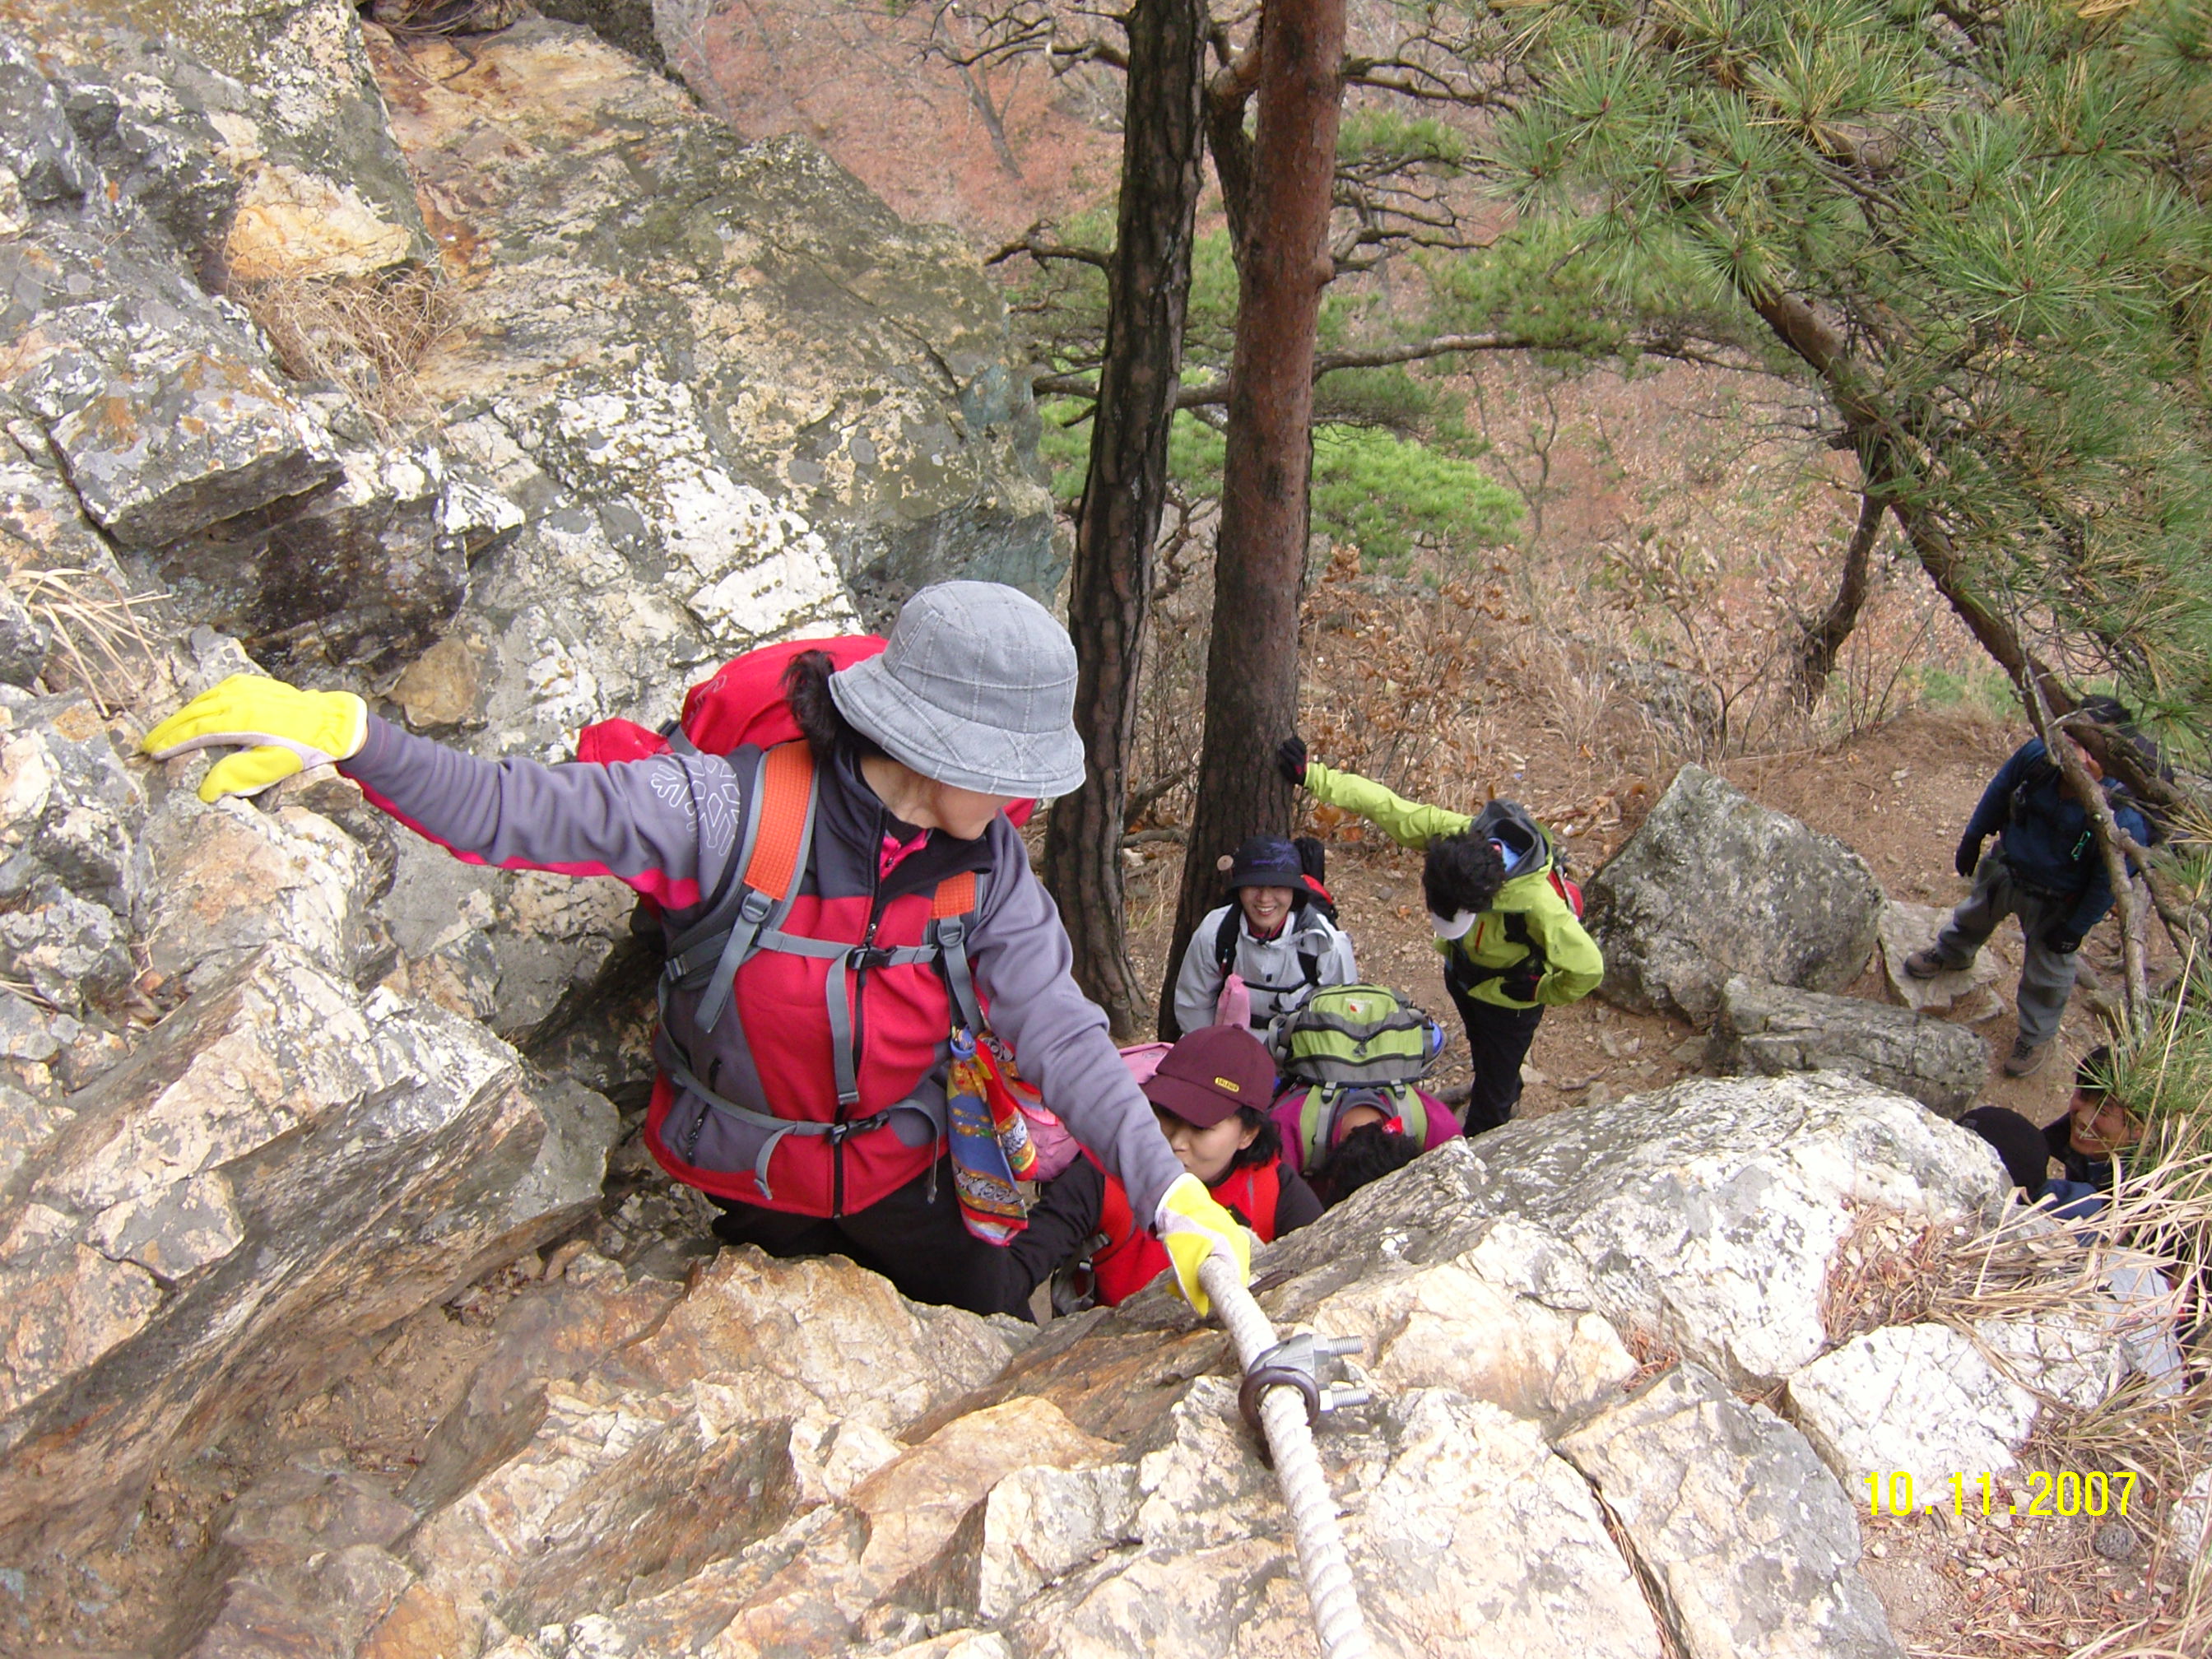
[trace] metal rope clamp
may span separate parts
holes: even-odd
[[[1340,1358],[1358,1352],[1364,1345],[1359,1338],[1323,1339],[1301,1333],[1265,1351],[1247,1368],[1239,1389],[1239,1411],[1267,1447],[1259,1407],[1265,1390],[1274,1386],[1294,1388],[1304,1399],[1309,1427],[1317,1424],[1322,1414],[1343,1407],[1367,1404],[1372,1394],[1367,1387],[1340,1382],[1345,1370]]]

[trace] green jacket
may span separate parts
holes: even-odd
[[[1524,857],[1500,890],[1494,903],[1458,941],[1437,941],[1439,951],[1464,959],[1455,964],[1463,975],[1477,976],[1468,992],[1473,999],[1512,1008],[1572,1004],[1600,984],[1605,970],[1601,951],[1548,878],[1552,854],[1547,839],[1531,856]],[[1401,846],[1423,848],[1433,839],[1462,832],[1474,823],[1472,816],[1406,800],[1379,783],[1310,762],[1305,772],[1305,787],[1318,800],[1370,819]],[[1504,994],[1495,972],[1524,962],[1534,948],[1547,965],[1532,1002]],[[1509,935],[1525,933],[1528,945]]]

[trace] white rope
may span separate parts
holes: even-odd
[[[1297,1551],[1325,1659],[1369,1659],[1371,1650],[1337,1520],[1336,1510],[1314,1444],[1303,1397],[1297,1389],[1279,1383],[1262,1391],[1259,1410],[1285,1505],[1291,1519]],[[1277,1341],[1273,1328],[1244,1285],[1232,1262],[1214,1255],[1200,1266],[1200,1280],[1237,1347],[1243,1367],[1248,1369]]]

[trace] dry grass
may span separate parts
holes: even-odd
[[[1821,1318],[1830,1344],[1838,1346],[1879,1327],[1920,1322],[1929,1317],[1943,1267],[1958,1251],[1961,1237],[1957,1230],[1934,1223],[1917,1228],[1902,1216],[1874,1206],[1853,1205],[1853,1224],[1835,1253],[1823,1288]]]
[[[111,574],[87,568],[23,568],[9,573],[6,585],[25,609],[46,629],[54,641],[45,675],[49,682],[76,683],[91,697],[105,719],[140,699],[154,678],[158,655],[143,625],[142,611],[158,601],[158,595],[128,592]]]
[[[396,275],[353,278],[283,277],[247,286],[236,295],[267,334],[285,373],[301,381],[329,381],[346,392],[387,440],[411,430],[434,419],[436,409],[422,386],[417,373],[434,350],[458,330],[459,295],[434,270],[410,270]]]
[[[2167,1329],[2180,1333],[2186,1299],[2181,1291],[2120,1309],[2107,1285],[2116,1266],[2148,1266],[2184,1287],[2212,1245],[2212,1149],[2172,1149],[2125,1172],[2111,1207],[2094,1219],[2055,1225],[2046,1217],[2014,1207],[1996,1228],[1972,1239],[1875,1210],[1861,1213],[1838,1253],[1824,1295],[1823,1316],[1833,1341],[1886,1324],[1938,1321],[1971,1335],[1992,1321],[2077,1326],[2087,1316],[2097,1352],[2115,1343],[2147,1345]],[[2135,1472],[2142,1493],[2130,1519],[2148,1548],[2119,1584],[2110,1565],[2086,1549],[2038,1564],[2030,1581],[2012,1595],[1984,1598],[1965,1628],[1925,1654],[1999,1659],[2064,1655],[2067,1659],[2200,1659],[2212,1649],[2212,1555],[2190,1559],[2176,1530],[2175,1502],[2212,1463],[2212,1379],[2162,1394],[2139,1373],[2110,1399],[2087,1411],[2048,1395],[2005,1354],[1984,1348],[1992,1363],[2043,1398],[2035,1435],[2022,1454],[2022,1468]]]

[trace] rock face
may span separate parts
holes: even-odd
[[[614,1116],[604,1102],[568,1085],[532,1085],[504,1048],[465,1022],[378,994],[365,1000],[286,945],[270,945],[197,994],[125,1063],[68,1101],[68,1120],[15,1171],[0,1206],[0,1538],[10,1556],[126,1518],[156,1464],[187,1454],[238,1418],[319,1386],[359,1361],[356,1343],[557,1231],[597,1200]]]
[[[241,30],[249,39],[273,21],[260,98],[185,55],[157,51],[112,19],[71,8],[41,8],[32,48],[0,33],[0,99],[21,140],[15,160],[39,179],[0,252],[0,337],[9,353],[0,394],[11,445],[0,459],[21,538],[9,562],[60,570],[112,568],[108,546],[159,553],[150,562],[198,616],[295,653],[304,637],[319,656],[352,664],[422,649],[452,614],[467,585],[467,558],[491,538],[473,504],[484,491],[431,444],[387,448],[338,398],[314,395],[289,380],[247,312],[215,285],[223,281],[252,297],[236,239],[261,184],[299,173],[255,160],[256,116],[306,122],[344,74],[366,69],[350,9],[330,0]],[[377,220],[389,245],[369,264],[389,264],[423,246],[419,233]],[[216,7],[188,9],[204,25],[226,15]],[[413,205],[403,172],[394,201]],[[328,224],[319,198],[302,212]],[[287,40],[307,54],[286,69]]]
[[[1845,1072],[1907,1095],[1948,1117],[1955,1118],[1970,1106],[1988,1074],[1988,1045],[1971,1030],[1913,1012],[1860,999],[1799,991],[1748,981],[1739,975],[1724,984],[1714,1030],[1716,1056],[1723,1069],[1771,1075],[1830,1069]]]
[[[1281,1655],[1312,1641],[1281,1502],[1237,1415],[1227,1341],[1158,1290],[1042,1332],[905,1303],[846,1261],[772,1261],[746,1249],[720,1256],[679,1291],[580,1257],[561,1280],[512,1304],[467,1396],[432,1434],[410,1481],[363,1482],[326,1457],[295,1461],[241,1496],[223,1524],[176,1650],[214,1659],[256,1632],[257,1654],[370,1656],[440,1650],[538,1659],[863,1650],[915,1656]],[[1745,1280],[1765,1273],[1775,1304],[1814,1285],[1835,1238],[1803,1213],[1816,1193],[1839,1215],[1846,1196],[1965,1219],[1995,1186],[1960,1133],[1900,1098],[1826,1077],[1717,1085],[1546,1118],[1430,1154],[1267,1252],[1270,1317],[1362,1340],[1373,1403],[1324,1420],[1319,1442],[1377,1652],[1893,1657],[1900,1652],[1858,1570],[1853,1498],[1792,1424],[1739,1398],[1696,1360],[1637,1360],[1623,1334],[1695,1330],[1694,1304],[1746,1306]],[[1702,1218],[1663,1235],[1602,1204],[1601,1185]],[[1853,1362],[1810,1338],[1798,1378]],[[1746,1216],[1762,1206],[1786,1220],[1754,1234]]]
[[[1924,1324],[1881,1328],[1862,1335],[1807,1366],[1790,1380],[1792,1413],[1827,1463],[1845,1480],[1863,1481],[1867,1474],[1910,1473],[1917,1503],[1934,1502],[1943,1493],[1953,1474],[2001,1473],[2012,1468],[2034,1417],[2037,1401],[2028,1389],[1997,1371],[1971,1337],[1944,1326]]]
[[[1586,1107],[1513,1123],[1419,1161],[1406,1178],[1426,1189],[1390,1220],[1396,1250],[1406,1261],[1437,1261],[1476,1245],[1505,1281],[1557,1308],[1595,1310],[1620,1328],[1639,1330],[1729,1379],[1765,1388],[1786,1377],[1826,1346],[1819,1310],[1827,1264],[1851,1224],[1850,1206],[1870,1205],[1922,1221],[1977,1226],[1996,1215],[2008,1190],[1993,1154],[1973,1136],[1930,1116],[1913,1102],[1831,1073],[1763,1080],[1697,1079],[1607,1107]],[[1289,1238],[1271,1259],[1305,1262],[1322,1236],[1310,1231]],[[1361,1213],[1364,1191],[1342,1207]]]
[[[329,434],[281,379],[237,308],[208,295],[160,250],[110,244],[98,198],[87,208],[79,198],[56,200],[32,236],[12,239],[0,252],[9,300],[0,313],[0,336],[11,353],[7,392],[38,420],[90,519],[126,547],[153,547],[308,493],[331,480],[339,471]],[[63,122],[57,89],[46,118]]]
[[[999,303],[972,261],[945,233],[905,225],[812,148],[793,139],[747,147],[697,112],[682,90],[579,27],[533,20],[459,52],[442,40],[370,39],[398,133],[453,261],[467,264],[465,320],[421,371],[446,408],[447,441],[529,515],[522,534],[479,565],[469,613],[479,620],[487,698],[476,719],[494,746],[538,749],[567,741],[580,722],[614,712],[659,720],[708,665],[747,647],[803,631],[882,623],[913,586],[951,574],[1009,580],[1048,597],[1058,579],[1047,495],[1030,470],[1036,415],[1008,354]]]
[[[1627,1534],[1639,1564],[1660,1589],[1672,1626],[1692,1659],[1821,1653],[1902,1659],[1880,1603],[1856,1572],[1860,1538],[1846,1494],[1820,1466],[1803,1438],[1764,1407],[1741,1402],[1701,1370],[1686,1364],[1669,1371],[1626,1401],[1607,1407],[1561,1440],[1560,1449],[1592,1482]]]
[[[362,275],[428,256],[431,246],[348,0],[218,0],[195,5],[168,0],[106,0],[96,7],[52,7],[34,0],[0,0],[0,27],[20,31],[57,66],[70,91],[70,114],[105,169],[126,179],[125,196],[143,200],[210,280]]]
[[[488,684],[514,688],[509,703],[466,710],[499,743],[550,746],[603,713],[664,714],[698,665],[800,628],[882,619],[910,587],[950,574],[1005,577],[1048,596],[1060,573],[1032,452],[1036,422],[993,289],[948,234],[905,227],[817,153],[795,142],[749,149],[696,112],[678,88],[575,27],[532,21],[463,59],[441,40],[398,46],[342,0],[121,1],[88,11],[0,0],[0,81],[10,237],[0,248],[6,396],[25,408],[90,518],[209,619],[285,672],[397,671],[434,645],[473,585]],[[292,384],[235,299],[272,316],[343,280],[392,297],[308,330],[334,355],[420,378],[409,439],[330,394]],[[378,289],[379,275],[431,257],[416,189],[433,209],[450,282]],[[379,332],[420,328],[432,361],[392,370]],[[512,561],[471,568],[526,527]]]
[[[1871,958],[1881,896],[1870,868],[1843,843],[1753,803],[1723,781],[1686,764],[1636,834],[1588,884],[1586,924],[1604,950],[1607,967],[1601,994],[1626,1009],[1673,1013],[1703,1026],[1718,1010],[1722,988],[1732,975],[1797,988],[1834,992],[1856,977]]]
[[[907,226],[802,142],[744,147],[667,81],[578,27],[536,19],[459,52],[438,38],[392,39],[343,0],[118,0],[85,9],[0,0],[0,557],[13,569],[96,572],[100,592],[152,590],[245,642],[256,666],[307,682],[388,688],[395,716],[485,750],[565,756],[582,723],[615,714],[659,722],[709,665],[764,641],[884,621],[911,587],[952,574],[1005,578],[1049,599],[1061,570],[1033,448],[1036,421],[993,286],[949,233]],[[623,937],[629,901],[586,888],[556,896],[501,872],[409,870],[435,926],[390,925],[427,995],[525,1034]],[[38,904],[39,986],[112,998],[124,977],[120,938],[74,889]],[[13,602],[0,604],[0,683],[38,683],[56,641]],[[407,390],[398,404],[357,405],[368,381]],[[353,363],[344,388],[291,376]],[[372,925],[357,963],[384,946]]]
[[[117,995],[133,976],[128,918],[144,876],[133,849],[146,811],[142,792],[124,765],[95,708],[82,697],[43,698],[0,685],[0,969],[58,1009],[73,1014]]]

